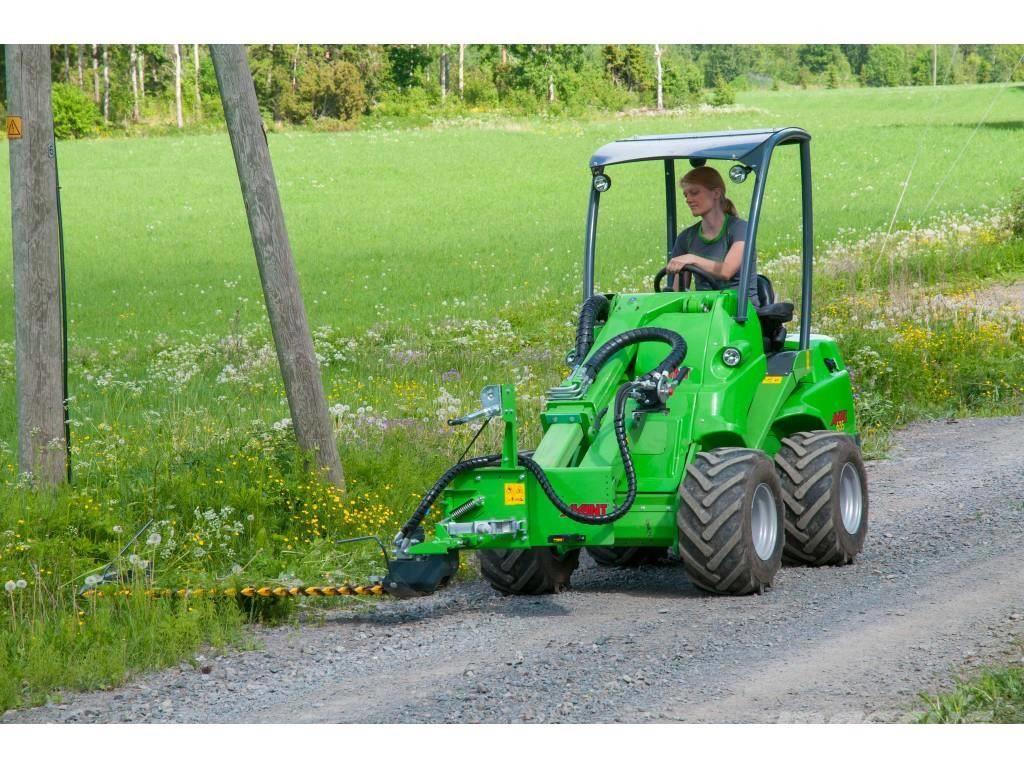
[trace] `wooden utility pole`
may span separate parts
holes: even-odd
[[[51,65],[48,45],[6,45],[5,52],[7,93],[7,129],[10,163],[15,310],[16,394],[18,426],[18,472],[29,473],[40,485],[57,486],[67,480],[68,459],[65,426],[63,371],[64,351],[56,167],[51,98]]]
[[[244,45],[210,45],[211,52],[251,233],[271,326],[297,441],[300,447],[315,454],[318,465],[332,484],[344,489],[344,479],[314,348],[290,246],[264,129]]]

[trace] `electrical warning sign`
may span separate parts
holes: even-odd
[[[23,135],[22,128],[22,118],[19,116],[8,116],[6,120],[6,126],[7,138],[10,140],[16,140],[21,139]]]

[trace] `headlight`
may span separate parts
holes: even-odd
[[[611,178],[604,174],[596,174],[593,178],[593,188],[600,193],[606,192],[611,187]]]
[[[742,356],[739,350],[733,347],[726,347],[722,353],[722,361],[727,366],[733,368],[739,365],[742,360]]]

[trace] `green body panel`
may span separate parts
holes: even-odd
[[[812,335],[809,349],[799,350],[797,336],[788,337],[783,351],[767,358],[755,309],[748,306],[748,321],[742,325],[735,321],[737,295],[734,290],[701,292],[622,295],[613,297],[607,322],[597,333],[591,353],[619,333],[644,326],[668,328],[681,334],[689,345],[682,365],[691,369],[668,400],[666,411],[633,414],[634,400],[626,406],[627,435],[637,475],[638,495],[629,513],[612,524],[586,525],[567,518],[551,503],[532,474],[518,464],[514,451],[515,427],[514,394],[510,386],[502,386],[502,414],[506,427],[503,465],[462,474],[453,481],[442,498],[445,521],[437,525],[433,539],[410,548],[412,554],[439,553],[460,548],[502,548],[554,546],[564,549],[586,545],[677,547],[677,491],[686,467],[698,451],[727,446],[756,447],[774,456],[783,438],[794,432],[817,429],[838,429],[856,435],[850,378],[834,340]],[[559,496],[585,514],[605,514],[626,496],[625,474],[614,433],[612,404],[619,385],[651,371],[663,360],[669,348],[662,342],[643,342],[618,352],[601,370],[586,392],[575,400],[549,401],[540,417],[545,433],[533,455]],[[484,498],[484,504],[458,518],[458,523],[491,522],[508,533],[449,533],[444,524],[453,509],[474,498]],[[722,361],[723,348],[737,348],[743,356],[739,365],[731,368]],[[563,383],[570,384],[581,374],[578,369]]]

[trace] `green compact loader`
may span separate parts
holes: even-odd
[[[525,596],[565,589],[585,547],[600,565],[627,566],[651,562],[671,553],[679,558],[693,584],[708,592],[733,595],[755,594],[771,586],[783,562],[814,566],[847,564],[862,550],[867,528],[868,498],[849,375],[833,339],[811,334],[812,218],[809,133],[796,127],[783,129],[637,137],[607,144],[593,155],[584,255],[583,298],[569,377],[549,391],[540,419],[545,433],[534,451],[519,450],[515,391],[509,384],[484,387],[480,409],[450,424],[497,418],[505,425],[502,452],[458,461],[436,481],[397,536],[382,590],[400,597],[428,594],[452,578],[463,550],[477,550],[483,576],[498,592]],[[787,334],[785,324],[793,319],[794,304],[776,302],[770,280],[757,274],[758,303],[693,267],[685,267],[714,290],[662,291],[662,269],[650,293],[604,295],[593,292],[599,202],[612,185],[606,169],[615,164],[650,161],[663,164],[668,250],[677,238],[676,162],[685,159],[695,168],[710,160],[734,162],[728,176],[737,184],[753,173],[754,182],[739,286],[747,286],[756,270],[755,245],[770,160],[777,146],[796,145],[801,155],[803,258],[799,333]],[[440,515],[432,537],[425,537],[423,523],[433,509]]]

